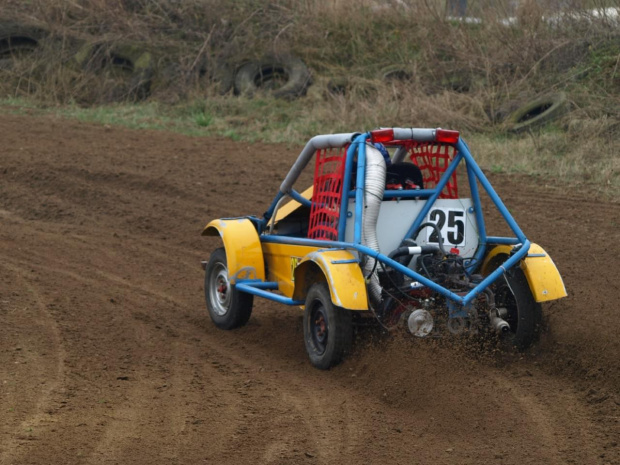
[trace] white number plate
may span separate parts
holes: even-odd
[[[428,221],[437,225],[441,235],[444,244],[456,247],[463,246],[466,241],[466,212],[464,209],[452,208],[434,208],[429,212]],[[438,243],[437,233],[433,228],[427,227],[427,232],[426,239],[428,243]]]

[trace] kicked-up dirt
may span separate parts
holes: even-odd
[[[547,329],[537,345],[522,355],[509,355],[400,336],[388,339],[365,334],[358,338],[354,354],[329,372],[313,369],[308,361],[302,340],[301,311],[258,299],[249,325],[229,333],[214,328],[204,307],[202,259],[206,259],[218,241],[199,236],[205,223],[215,217],[263,213],[300,148],[187,137],[175,134],[104,127],[43,116],[4,116],[0,117],[0,459],[0,464],[264,464],[620,464],[620,338],[619,306],[620,206],[578,186],[559,186],[548,180],[490,174],[491,180],[527,235],[548,250],[564,277],[570,297],[544,306]]]

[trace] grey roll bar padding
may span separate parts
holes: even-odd
[[[393,128],[394,134],[394,140],[412,140],[420,142],[434,142],[436,139],[436,129],[405,128]]]
[[[395,140],[412,140],[420,142],[434,142],[436,139],[436,129],[414,128],[393,128]],[[392,159],[392,163],[402,163],[408,152],[407,148],[400,146],[396,150]]]
[[[281,193],[287,194],[290,192],[295,182],[314,154],[317,150],[329,148],[340,148],[351,142],[358,133],[344,133],[340,134],[318,135],[311,138],[303,149],[279,188]]]
[[[340,148],[353,141],[353,138],[360,133],[342,133],[340,134],[318,135],[310,139],[300,154],[282,183],[280,187],[280,192],[287,194],[290,192],[295,182],[314,154],[317,150],[329,148]],[[420,142],[434,142],[436,139],[436,129],[416,128],[392,128],[394,132],[394,140],[412,140]]]

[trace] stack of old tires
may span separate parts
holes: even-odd
[[[1,81],[7,81],[8,76],[20,74],[33,60],[39,51],[40,43],[47,35],[43,29],[35,27],[27,27],[9,22],[0,22],[0,71]],[[14,79],[11,84],[19,91],[31,92],[33,87],[33,82],[29,79]]]
[[[267,95],[275,98],[292,100],[305,95],[312,82],[312,77],[308,68],[301,59],[291,54],[266,55],[259,59],[236,63],[220,59],[197,58],[188,67],[174,62],[175,52],[156,51],[142,43],[131,42],[79,41],[75,40],[68,58],[63,61],[63,66],[72,69],[77,76],[90,74],[97,77],[96,85],[86,86],[86,92],[82,97],[82,103],[101,103],[121,101],[139,101],[175,87],[181,88],[191,80],[204,82],[218,89],[219,93],[251,97],[257,94]],[[0,22],[0,73],[16,74],[20,66],[29,73],[34,73],[34,68],[23,67],[24,62],[34,62],[44,56],[50,58],[49,50],[53,50],[54,38],[43,28],[11,22]],[[550,95],[545,95],[529,102],[522,101],[494,114],[491,118],[495,123],[501,123],[506,130],[515,133],[526,132],[546,124],[563,115],[568,107],[567,98],[562,92]],[[413,84],[414,71],[402,65],[391,65],[383,68],[377,78],[385,83]],[[352,87],[351,76],[338,77],[327,81],[326,91],[335,96],[346,96]],[[21,74],[18,80],[21,86],[23,82],[36,84],[36,80],[23,79]],[[351,96],[365,98],[363,93]],[[464,91],[461,86],[452,90]]]
[[[45,31],[39,28],[33,27],[26,27],[11,23],[0,23],[0,69],[4,70],[9,69],[14,66],[15,61],[22,57],[33,54],[37,49],[40,40],[46,36]]]
[[[267,55],[259,59],[240,63],[228,63],[222,60],[196,60],[187,70],[175,63],[173,58],[162,53],[156,53],[143,43],[90,41],[77,46],[71,58],[65,65],[79,72],[95,73],[103,77],[104,85],[98,91],[100,101],[139,101],[149,96],[153,89],[193,78],[206,80],[217,85],[221,94],[233,93],[237,95],[252,96],[260,92],[281,99],[294,99],[304,95],[312,82],[310,71],[301,59],[291,54]],[[53,40],[45,29],[14,23],[0,23],[0,71],[14,70],[20,61],[34,58],[46,42]]]

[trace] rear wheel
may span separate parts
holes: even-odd
[[[504,336],[503,341],[508,347],[522,351],[528,348],[538,337],[542,319],[542,313],[540,304],[536,302],[532,294],[526,277],[521,269],[517,268],[508,271],[498,282],[495,292],[495,302],[502,318],[507,321],[510,326],[510,332]]]
[[[306,349],[312,364],[319,369],[327,369],[341,362],[351,348],[352,342],[352,312],[333,305],[328,285],[324,283],[317,283],[310,288],[306,300],[303,322],[303,329]]]
[[[225,249],[219,248],[214,250],[210,257],[206,268],[205,279],[205,295],[207,308],[213,322],[218,328],[228,330],[236,328],[245,325],[251,316],[253,301],[253,295],[238,291],[230,282],[229,277]]]

